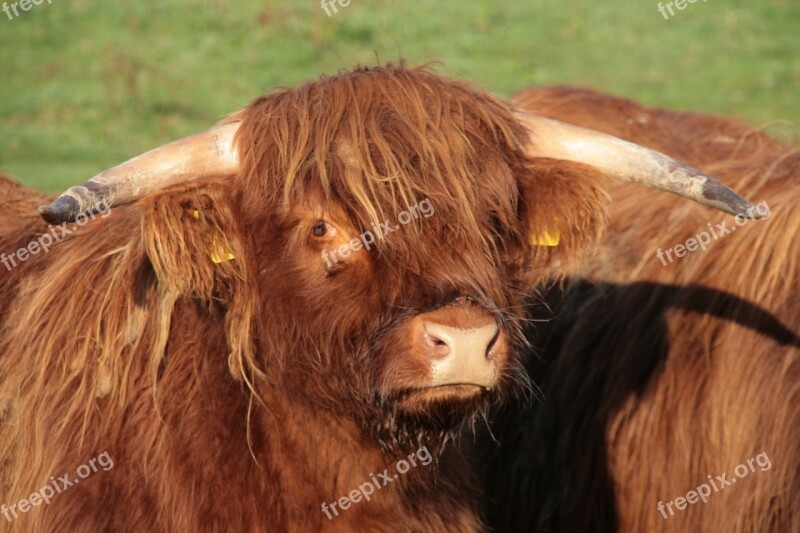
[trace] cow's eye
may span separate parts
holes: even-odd
[[[325,221],[323,220],[319,220],[314,223],[311,229],[311,234],[315,237],[321,238],[326,236],[331,237],[335,236],[335,228]]]

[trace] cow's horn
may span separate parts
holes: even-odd
[[[573,161],[590,165],[615,178],[674,193],[680,196],[733,215],[741,214],[750,218],[760,218],[765,215],[758,208],[713,177],[689,165],[661,153],[610,135],[518,110],[518,119],[529,129],[529,142],[524,149],[526,154],[532,157],[543,157]]]
[[[82,213],[98,210],[101,205],[104,209],[129,203],[147,194],[177,183],[204,177],[233,175],[239,170],[239,163],[234,141],[234,137],[240,123],[234,122],[218,126],[204,132],[172,142],[149,151],[101,173],[80,185],[71,187],[50,204],[39,206],[38,212],[48,223],[57,224],[73,220]]]

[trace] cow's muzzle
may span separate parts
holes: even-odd
[[[419,315],[413,319],[411,326],[412,349],[428,368],[428,375],[421,388],[431,388],[468,385],[491,390],[497,382],[501,368],[506,359],[508,350],[506,337],[492,315],[468,303],[459,303]]]

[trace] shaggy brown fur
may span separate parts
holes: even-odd
[[[594,265],[552,297],[558,319],[529,336],[544,349],[541,361],[530,361],[529,373],[543,387],[544,399],[538,406],[508,408],[497,421],[493,434],[500,442],[486,468],[490,521],[498,531],[800,531],[800,283],[796,280],[800,258],[800,150],[733,120],[646,108],[634,102],[584,90],[557,88],[525,91],[515,99],[526,108],[548,116],[617,135],[671,155],[707,171],[755,201],[766,201],[773,215],[768,221],[752,222],[665,267],[656,256],[656,250],[671,248],[722,220],[733,226],[733,219],[663,194],[656,195],[628,186],[612,187],[609,234]],[[765,451],[773,468],[755,472],[666,520],[657,508],[658,501],[670,502],[724,471],[730,480],[735,466]]]
[[[237,141],[244,168],[234,180],[211,179],[168,189],[89,223],[52,248],[1,274],[0,358],[0,502],[10,505],[106,450],[116,465],[14,520],[13,527],[26,531],[469,531],[481,528],[460,462],[445,454],[429,467],[416,468],[379,493],[329,522],[320,509],[424,444],[439,454],[450,437],[493,402],[526,389],[516,354],[522,346],[523,300],[529,288],[552,276],[557,264],[562,274],[603,230],[605,197],[598,186],[601,176],[580,165],[525,158],[520,150],[522,131],[507,104],[426,70],[391,66],[353,71],[261,98],[235,116],[243,121]],[[495,392],[435,396],[404,388],[389,369],[407,356],[408,347],[390,341],[412,316],[465,298],[496,318],[513,349]],[[10,253],[48,229],[34,214],[41,197],[3,180],[0,250]],[[319,255],[426,197],[435,208],[435,216],[409,224],[376,246],[328,269]],[[559,248],[529,247],[528,239],[545,231],[562,234]],[[233,252],[236,260],[214,264],[207,253],[218,245]],[[337,229],[336,235],[319,238],[310,232],[320,219]]]

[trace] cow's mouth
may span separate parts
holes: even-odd
[[[406,411],[426,412],[437,406],[447,405],[451,406],[471,404],[489,396],[491,392],[487,387],[471,383],[454,383],[443,385],[421,387],[407,390],[400,394],[397,400],[397,405]]]
[[[433,394],[440,393],[445,394],[466,393],[473,394],[491,390],[490,387],[474,383],[468,383],[452,383],[440,385],[421,387],[413,390],[412,392]]]

